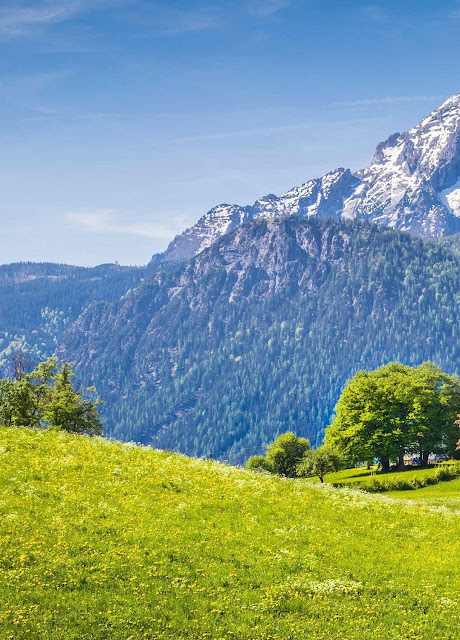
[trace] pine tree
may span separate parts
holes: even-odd
[[[74,374],[69,363],[64,363],[55,377],[50,399],[44,412],[44,419],[54,428],[76,433],[84,433],[92,435],[102,435],[102,425],[98,416],[97,404],[101,403],[99,399],[94,400],[84,399],[81,394],[75,390],[72,384],[72,378]],[[94,392],[94,388],[89,388],[88,391]]]

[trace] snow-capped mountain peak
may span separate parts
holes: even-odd
[[[458,215],[458,209],[452,207],[449,202],[458,202],[457,194],[447,196],[444,192],[456,183],[460,174],[460,94],[452,97],[413,128],[403,134],[394,134],[378,146],[371,165],[359,174],[361,183],[345,204],[343,212],[344,217],[355,218],[366,218],[385,225],[413,232],[423,236],[435,236],[446,235],[460,229],[454,218]]]
[[[270,194],[259,199],[252,205],[243,206],[222,204],[210,210],[194,226],[175,238],[163,257],[168,260],[185,259],[200,252],[221,236],[254,218],[294,215],[311,216],[315,215],[367,219],[381,224],[427,237],[438,237],[460,231],[460,94],[455,94],[413,128],[403,133],[396,133],[378,145],[372,161],[368,168],[352,174],[348,169],[340,168],[288,191],[280,197]]]

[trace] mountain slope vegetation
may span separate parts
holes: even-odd
[[[87,384],[95,384],[104,402],[103,415],[109,435],[202,456],[207,455],[242,462],[281,432],[292,430],[318,444],[346,380],[360,368],[373,369],[394,359],[414,366],[430,359],[451,374],[457,371],[460,346],[458,319],[460,283],[460,260],[456,255],[435,243],[366,223],[290,217],[253,221],[222,238],[189,262],[157,273],[118,302],[93,304],[64,334],[59,355],[77,362],[77,369]]]
[[[59,337],[67,325],[75,320],[91,302],[99,300],[114,301],[119,299],[129,288],[137,286],[146,271],[146,268],[126,267],[111,264],[88,268],[49,263],[13,263],[0,266],[0,373],[10,374],[9,356],[20,350],[26,353],[31,366],[53,354]]]
[[[61,432],[0,428],[1,546],[0,590],[2,597],[0,636],[7,639],[75,640],[81,638],[123,640],[149,638],[173,640],[217,640],[221,638],[269,640],[360,640],[364,637],[429,640],[453,640],[459,638],[459,607],[460,568],[452,559],[459,556],[459,511],[337,489],[316,487],[308,481],[290,480],[144,448]]]

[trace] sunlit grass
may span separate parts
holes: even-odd
[[[413,491],[414,487],[408,488],[405,485],[418,481],[421,485],[428,478],[435,479],[439,473],[440,466],[429,468],[406,469],[401,471],[392,471],[385,473],[379,472],[375,466],[368,470],[365,466],[355,468],[342,470],[338,472],[327,474],[324,479],[325,482],[336,486],[347,485],[351,485],[362,488],[366,488],[371,487],[377,483],[386,489],[390,489],[385,493],[389,494],[392,488],[402,490],[406,489]],[[458,466],[454,464],[444,465],[443,463],[442,468],[453,469]],[[452,482],[452,478],[446,481]]]
[[[0,429],[0,565],[0,638],[50,640],[110,639],[117,640],[163,639],[355,640],[381,636],[395,640],[451,640],[459,637],[460,543],[460,512],[418,503],[277,477],[129,445],[53,432]]]

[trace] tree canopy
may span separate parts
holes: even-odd
[[[390,460],[399,460],[401,465],[406,452],[416,452],[420,454],[422,461],[426,465],[430,452],[454,454],[458,430],[455,424],[455,418],[460,408],[460,378],[442,372],[440,368],[430,362],[414,367],[392,362],[373,371],[359,371],[346,385],[336,406],[334,419],[326,431],[325,443],[339,449],[351,462],[367,460],[375,457],[380,459],[383,469],[388,470]]]
[[[336,450],[329,446],[324,445],[315,450],[310,450],[305,453],[303,458],[297,468],[297,475],[302,476],[317,476],[323,484],[324,481],[324,476],[328,473],[340,470],[343,464],[341,457]]]
[[[50,427],[77,433],[85,433],[91,435],[102,435],[102,425],[98,416],[98,409],[99,399],[84,398],[82,393],[78,392],[72,385],[73,374],[70,363],[63,363],[59,369],[56,358],[50,358],[40,364],[28,374],[20,367],[15,369],[15,379],[5,378],[0,380],[0,422],[6,426],[41,427]],[[94,393],[94,388],[88,388],[87,392]]]
[[[304,456],[306,452],[310,450],[310,444],[307,438],[298,438],[294,432],[287,432],[277,437],[272,443],[267,446],[265,457],[259,455],[250,457],[247,462],[247,468],[265,470],[289,477],[297,477],[297,468]]]

